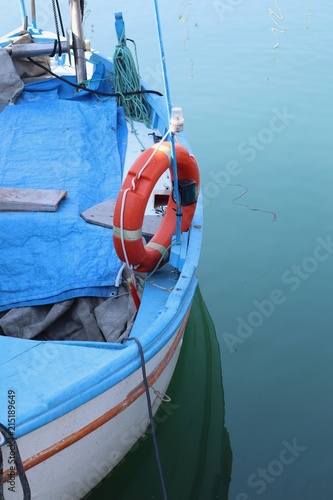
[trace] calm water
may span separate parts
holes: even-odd
[[[329,0],[269,0],[264,3],[258,0],[174,1],[160,0],[160,6],[173,104],[183,107],[186,131],[201,166],[205,216],[205,234],[199,274],[201,293],[213,320],[213,325],[200,295],[196,299],[179,367],[170,391],[174,411],[163,410],[157,429],[170,499],[291,500],[329,500],[333,498],[333,402],[331,384],[333,373],[333,311],[332,286],[333,264],[333,212],[332,208],[333,158],[333,69],[333,3]],[[163,90],[153,16],[153,2],[96,0],[87,4],[95,11],[86,18],[86,36],[91,38],[93,46],[111,54],[115,43],[113,12],[120,9],[125,15],[127,36],[137,42],[141,74],[154,88]],[[147,436],[114,473],[90,498],[96,500],[106,495],[118,500],[161,499],[160,491],[151,442]],[[42,15],[51,22],[50,9],[43,7]],[[227,487],[229,474],[231,478],[228,496]]]

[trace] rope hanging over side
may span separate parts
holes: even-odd
[[[134,337],[123,338],[122,343],[133,340],[137,344],[140,356],[143,379],[147,401],[148,412],[152,434],[152,436],[155,452],[156,459],[159,473],[163,496],[163,500],[167,500],[167,495],[163,473],[159,452],[156,438],[152,407],[149,389],[149,385],[146,372],[144,354],[142,346],[138,338]]]
[[[8,442],[7,444],[10,448],[19,478],[22,486],[23,492],[23,500],[31,500],[31,492],[30,488],[23,465],[22,461],[17,444],[16,440],[8,429],[4,425],[0,423],[0,432]],[[0,500],[5,500],[3,489],[3,457],[1,447],[0,448]]]

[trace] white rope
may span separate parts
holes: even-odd
[[[121,207],[120,220],[120,235],[122,247],[126,263],[129,268],[131,268],[131,266],[129,262],[126,250],[124,234],[124,226],[123,222],[124,216],[124,210],[127,193],[131,190],[128,187],[124,192],[122,199]]]
[[[115,287],[119,288],[121,279],[122,279],[122,275],[123,271],[126,266],[126,263],[123,263],[118,272],[115,282]]]
[[[151,155],[146,162],[139,172],[137,176],[138,180],[140,178],[143,172],[149,163],[156,153],[160,148],[162,144],[165,140],[168,135],[169,135],[170,131],[170,128],[165,134],[154,150]]]

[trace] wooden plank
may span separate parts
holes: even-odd
[[[97,205],[83,212],[81,215],[86,222],[98,225],[109,228],[113,228],[113,217],[116,200],[109,200]],[[156,214],[152,215],[145,215],[143,223],[142,234],[145,236],[152,237],[156,232],[162,220],[163,216],[160,214]]]
[[[39,212],[54,212],[58,209],[59,203],[67,196],[67,191],[63,190],[39,189],[8,188],[7,188],[0,186],[0,211],[2,212],[6,211]]]

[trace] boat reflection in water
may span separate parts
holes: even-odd
[[[200,290],[197,290],[184,337],[184,343],[174,375],[168,390],[171,402],[163,401],[155,417],[156,433],[168,498],[174,500],[227,500],[232,464],[232,454],[228,432],[225,427],[225,414],[220,352],[214,325],[201,294]],[[90,496],[90,500],[99,500],[104,493],[114,500],[131,500],[152,499],[159,500],[163,497],[151,434],[149,428],[119,466],[112,473]],[[137,431],[129,428],[129,433]]]

